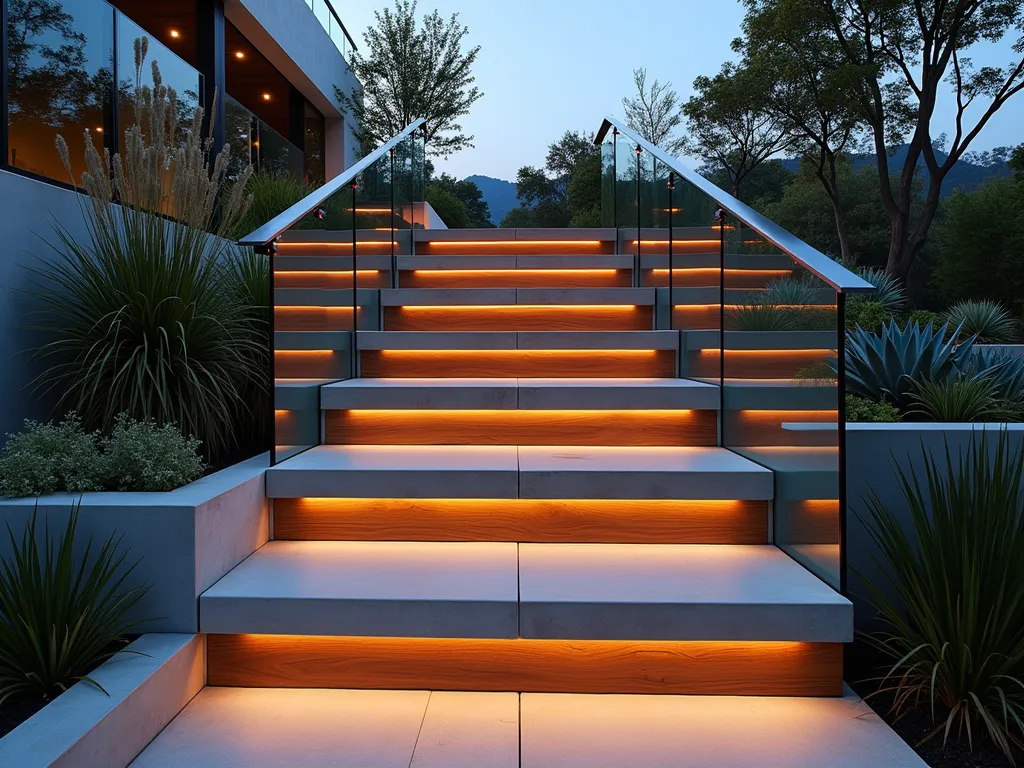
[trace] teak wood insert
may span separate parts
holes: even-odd
[[[325,413],[326,443],[332,444],[457,445],[589,445],[632,446],[715,446],[717,439],[717,412],[712,410],[638,411],[582,411],[510,410],[477,411],[465,410],[332,410]]]
[[[837,643],[759,642],[667,642],[316,637],[233,635],[208,635],[208,682],[209,686],[382,689],[413,689],[534,692],[807,696],[839,696],[842,692],[842,645]]]
[[[651,330],[653,326],[653,307],[628,305],[589,306],[559,305],[543,306],[523,305],[487,306],[464,305],[444,307],[427,306],[384,307],[384,330],[411,331],[493,331],[512,330],[535,331],[607,330]]]
[[[308,498],[304,499],[274,499],[274,532],[276,540],[419,541],[508,541],[541,543],[712,544],[768,544],[769,501],[545,500],[519,499],[404,499]]]

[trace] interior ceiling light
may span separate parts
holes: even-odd
[[[177,39],[181,36],[179,31],[175,29],[171,29],[170,32],[170,36],[175,39]]]
[[[241,60],[245,58],[245,53],[242,51],[236,51],[235,54],[236,59],[237,59]]]
[[[263,93],[262,96],[263,100],[268,101],[270,101],[272,97],[270,93]]]

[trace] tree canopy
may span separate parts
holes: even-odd
[[[670,81],[663,83],[656,79],[648,86],[646,69],[640,68],[633,71],[636,95],[622,99],[627,125],[646,140],[673,155],[678,155],[684,148],[683,140],[677,134],[677,130],[683,121],[680,100]]]
[[[460,120],[483,95],[476,86],[472,69],[480,50],[479,45],[463,50],[469,30],[458,22],[458,13],[445,20],[436,10],[424,18],[421,27],[417,28],[415,0],[395,0],[395,7],[375,12],[376,26],[368,28],[363,35],[367,54],[352,50],[349,62],[363,89],[349,94],[336,87],[336,95],[344,111],[354,117],[359,126],[356,134],[364,153],[388,140],[417,119],[424,118],[428,154],[445,157],[472,145],[473,136],[465,135]]]

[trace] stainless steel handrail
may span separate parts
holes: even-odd
[[[426,120],[419,118],[394,137],[345,171],[320,187],[253,232],[238,241],[238,245],[260,247],[269,244],[307,215],[319,208],[327,199],[349,184],[363,171],[375,162],[389,153],[391,149],[410,136],[424,124]]]
[[[614,118],[606,116],[594,142],[599,145],[603,142],[608,130],[614,127],[684,179],[714,200],[727,212],[734,216],[791,257],[820,279],[827,283],[840,293],[863,293],[874,291],[875,287],[835,261],[760,214],[662,150],[638,136],[629,128]]]
[[[351,46],[353,50],[358,50],[357,46],[350,34],[348,32],[338,13],[334,7],[332,0],[325,0],[325,3],[333,17],[340,27],[348,42]]]

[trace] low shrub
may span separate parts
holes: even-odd
[[[103,464],[106,487],[111,490],[124,491],[171,491],[202,477],[204,466],[198,451],[201,442],[193,437],[186,437],[173,425],[158,426],[153,421],[136,421],[122,413],[118,418],[111,435],[103,441]]]
[[[764,332],[769,331],[787,331],[794,330],[794,324],[792,314],[770,303],[763,303],[757,300],[753,299],[730,310],[726,317],[727,330]]]
[[[879,333],[885,324],[893,319],[893,314],[882,302],[863,296],[854,295],[848,298],[846,304],[845,322],[847,330],[854,330],[858,328],[875,333]]]
[[[954,457],[947,443],[944,458],[922,448],[923,477],[895,465],[903,497],[898,509],[889,508],[873,491],[866,499],[866,527],[877,549],[880,580],[865,579],[886,630],[866,637],[887,660],[885,674],[876,679],[877,695],[892,696],[895,717],[923,707],[936,725],[926,740],[942,734],[943,741],[987,735],[1013,763],[1012,751],[1024,737],[1024,556],[1024,451],[1011,449],[1007,432],[1002,432],[994,449],[976,432],[964,452]],[[910,531],[903,527],[904,509],[910,512]]]
[[[46,526],[41,541],[37,534],[37,519],[34,513],[19,542],[8,525],[12,555],[0,559],[0,703],[13,695],[27,695],[49,700],[80,680],[102,689],[88,673],[116,652],[116,644],[141,623],[127,619],[128,615],[148,591],[147,585],[124,590],[124,583],[134,567],[125,563],[127,552],[120,547],[120,537],[110,537],[93,557],[91,541],[81,556],[74,555],[78,507],[73,507],[64,534],[55,542]]]
[[[790,277],[774,279],[767,284],[764,291],[764,302],[783,307],[790,307],[812,305],[822,303],[822,299],[825,293],[829,288],[826,284],[812,277],[804,276],[795,278]]]
[[[10,435],[0,457],[0,496],[23,497],[62,492],[79,493],[100,490],[102,486],[103,471],[99,448],[98,432],[85,432],[76,414],[71,413],[62,422],[41,424],[30,420],[25,420],[23,433]]]
[[[937,329],[947,325],[947,319],[945,315],[928,310],[916,309],[909,313],[903,325],[910,324],[914,324],[923,328],[930,324]]]
[[[997,383],[993,377],[987,376],[972,377],[961,375],[954,375],[944,379],[914,382],[911,396],[913,404],[908,413],[924,421],[941,422],[975,422],[999,420],[1001,413],[997,396]]]
[[[847,422],[892,423],[901,421],[901,414],[898,408],[889,403],[872,401],[865,398],[847,394],[845,401]]]
[[[946,316],[950,324],[961,328],[961,334],[965,336],[976,336],[978,343],[1000,344],[1015,341],[1018,336],[1018,324],[1008,309],[997,302],[988,300],[967,300],[955,304],[947,311]]]

